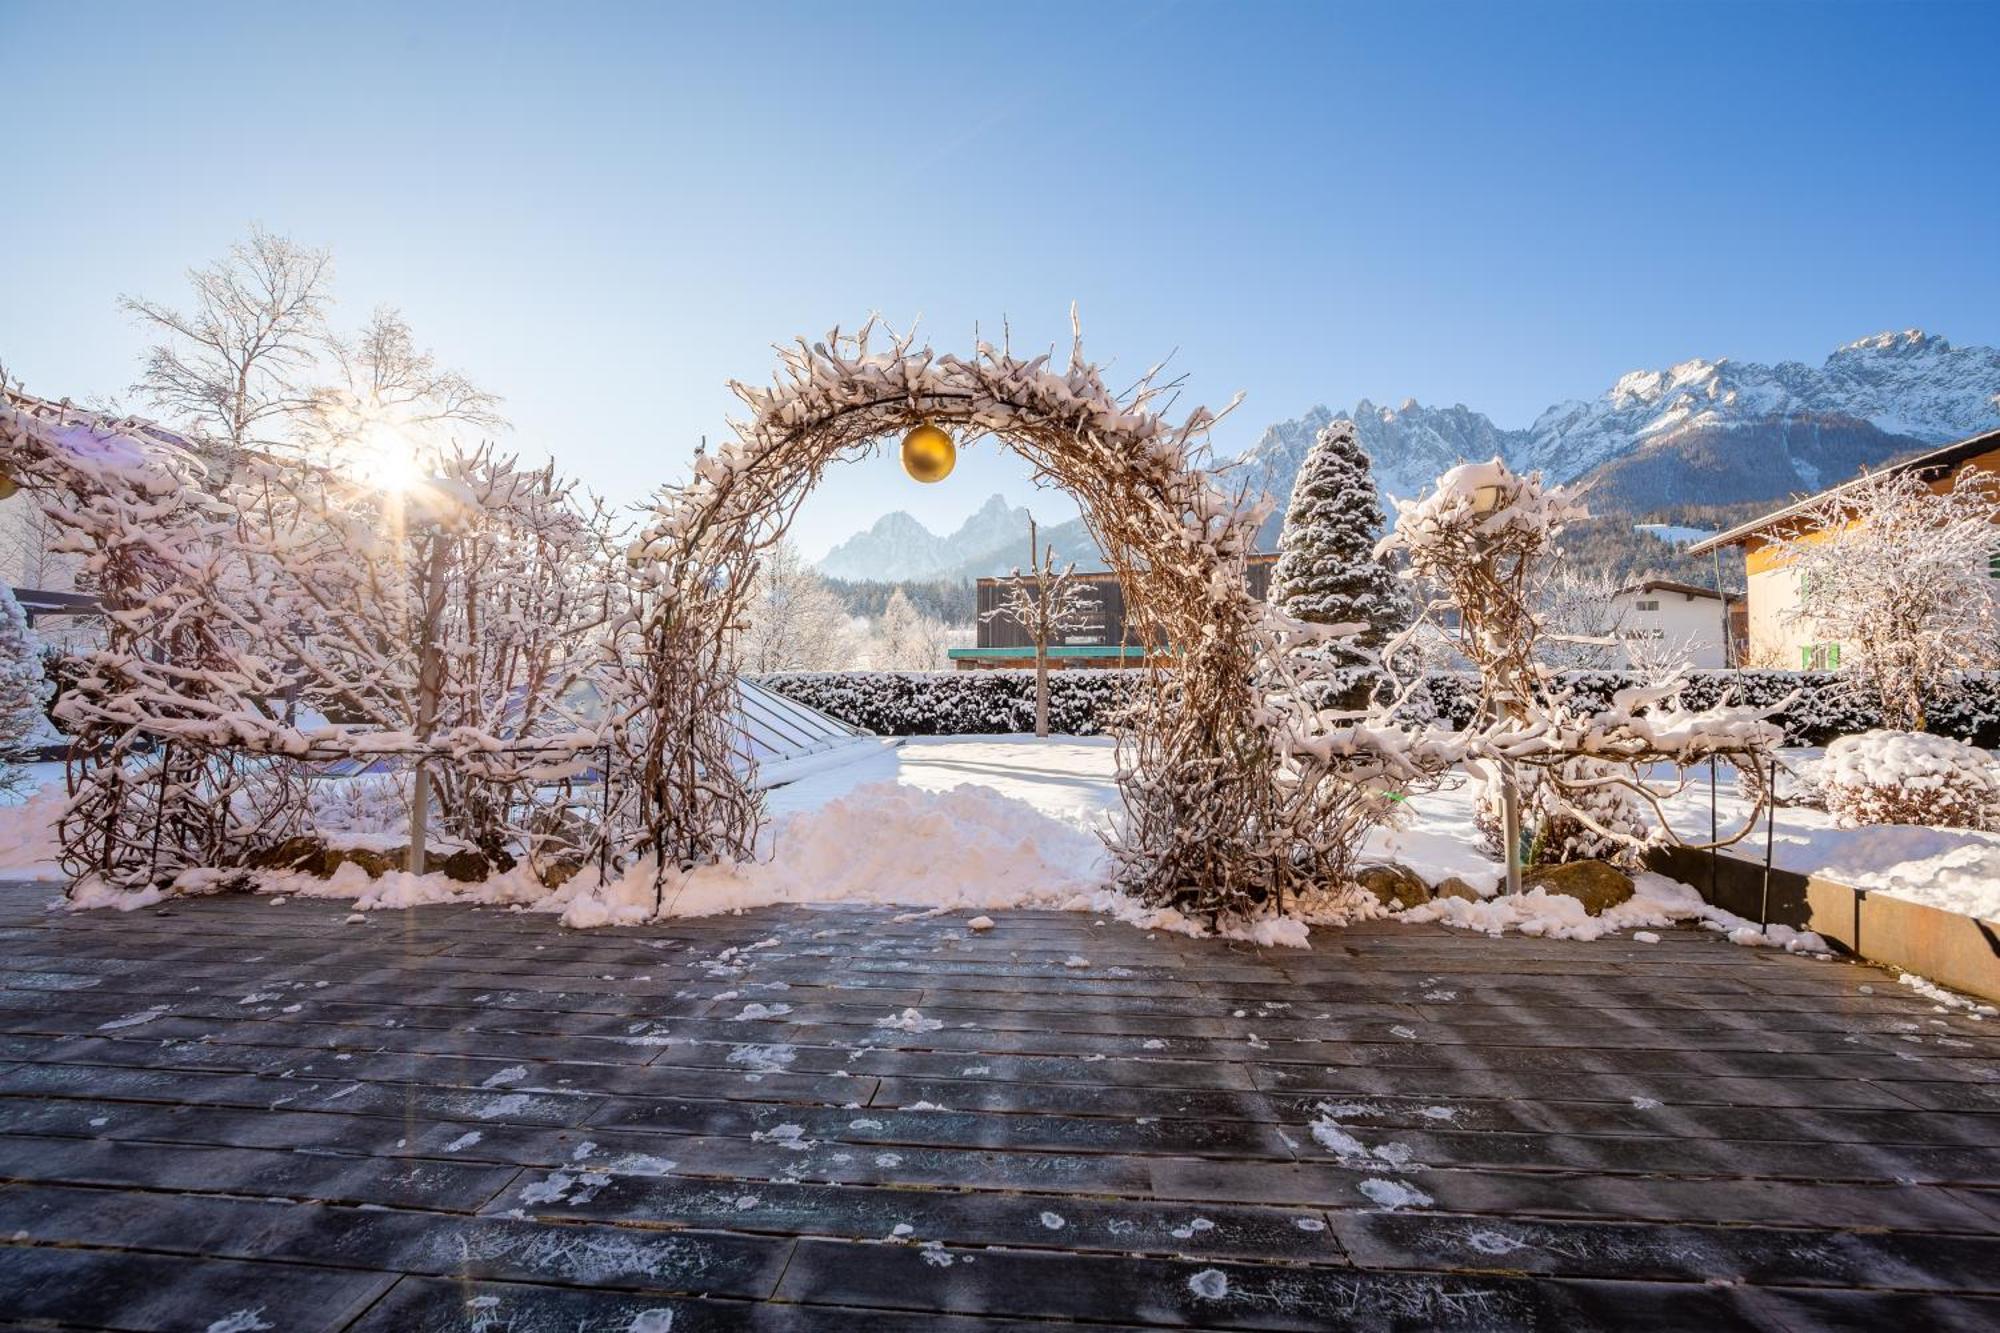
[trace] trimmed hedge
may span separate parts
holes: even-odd
[[[1022,668],[970,671],[908,672],[785,672],[757,677],[758,683],[851,724],[883,736],[1027,733],[1034,731],[1035,671]],[[1064,669],[1049,672],[1049,724],[1051,733],[1085,736],[1101,734],[1115,711],[1144,680],[1144,672],[1112,669]]]
[[[762,684],[840,719],[882,735],[1018,734],[1033,730],[1034,672],[1025,668],[957,672],[876,672],[778,673],[758,678]],[[1771,719],[1785,728],[1789,744],[1816,745],[1881,726],[1880,712],[1837,673],[1758,670],[1710,670],[1690,673],[1685,700],[1699,709],[1725,702],[1773,706],[1796,693],[1798,697]],[[1145,679],[1142,672],[1092,669],[1050,671],[1050,731],[1070,735],[1100,735],[1114,712]],[[2000,673],[1967,673],[1948,696],[1932,703],[1929,730],[1986,748],[2000,748]],[[1434,673],[1423,682],[1415,711],[1457,728],[1469,724],[1475,692],[1471,677],[1457,673]],[[1626,672],[1565,673],[1558,687],[1583,704],[1607,702],[1613,691],[1638,681]]]

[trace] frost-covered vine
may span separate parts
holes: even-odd
[[[1782,708],[1723,703],[1702,710],[1684,706],[1685,674],[1676,672],[1616,690],[1604,701],[1565,689],[1543,650],[1547,640],[1583,641],[1545,626],[1539,593],[1560,562],[1559,534],[1584,511],[1569,492],[1515,472],[1496,460],[1452,468],[1420,499],[1400,502],[1397,524],[1378,549],[1402,557],[1412,582],[1438,589],[1416,623],[1385,645],[1382,658],[1396,684],[1386,708],[1393,717],[1409,703],[1422,679],[1406,670],[1413,646],[1427,630],[1445,632],[1478,672],[1478,694],[1470,726],[1433,737],[1486,782],[1489,811],[1504,780],[1520,789],[1538,854],[1552,860],[1588,857],[1627,859],[1650,842],[1671,835],[1661,805],[1683,785],[1688,768],[1714,758],[1761,769],[1784,735],[1768,716]],[[1669,765],[1680,777],[1662,782],[1651,780],[1654,765]],[[1753,815],[1724,842],[1744,837],[1756,819]]]
[[[29,490],[59,532],[58,546],[83,558],[78,579],[101,599],[108,631],[103,646],[68,663],[72,679],[57,708],[73,742],[62,838],[65,864],[78,882],[119,890],[168,886],[186,870],[246,865],[312,832],[310,783],[331,764],[401,770],[436,759],[445,836],[495,859],[551,842],[549,802],[602,745],[586,687],[603,654],[603,629],[620,612],[616,583],[603,577],[607,531],[602,513],[573,503],[568,485],[546,470],[522,470],[486,449],[452,452],[424,486],[389,492],[329,469],[248,454],[219,486],[182,439],[149,424],[10,393],[0,405],[0,467]],[[555,840],[579,860],[595,829],[574,828]]]
[[[828,468],[926,422],[954,431],[964,444],[989,435],[1026,458],[1039,478],[1068,489],[1127,592],[1135,641],[1165,649],[1120,731],[1120,782],[1126,816],[1110,847],[1119,881],[1147,899],[1202,913],[1250,910],[1309,874],[1283,839],[1276,752],[1253,679],[1261,614],[1243,575],[1262,510],[1223,489],[1200,464],[1214,414],[1200,408],[1173,422],[1161,410],[1173,387],[1150,374],[1124,395],[1114,393],[1074,341],[1065,361],[981,343],[970,357],[943,355],[869,323],[853,334],[782,348],[779,381],[768,388],[733,385],[749,411],[734,440],[698,461],[691,482],[666,492],[632,552],[638,601],[624,671],[629,690],[621,727],[636,780],[620,800],[660,867],[751,854],[760,810],[746,778],[721,761],[734,678],[727,640],[741,613],[759,556],[778,542],[801,501]]]

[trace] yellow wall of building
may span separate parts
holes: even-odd
[[[1814,634],[1811,624],[1789,620],[1798,602],[1797,579],[1781,560],[1779,545],[1765,537],[1752,536],[1743,543],[1748,600],[1748,652],[1746,665],[1798,669],[1802,663],[1802,649],[1826,641]],[[1954,485],[1959,474],[1968,469],[2000,476],[2000,447],[1960,463],[1953,472],[1931,483],[1931,490],[1941,493]],[[1823,529],[1805,535],[1807,541],[1824,541],[1854,526],[1850,523],[1838,529]],[[1851,645],[1840,645],[1844,662]],[[1996,510],[1994,521],[2000,525],[2000,510]]]

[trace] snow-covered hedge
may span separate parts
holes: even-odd
[[[1033,670],[1000,669],[964,672],[881,672],[779,673],[761,678],[771,688],[880,735],[933,735],[1023,732],[1033,729]],[[1797,696],[1771,720],[1784,728],[1788,745],[1820,745],[1881,726],[1879,710],[1836,673],[1763,670],[1711,670],[1691,672],[1685,702],[1697,710],[1726,702],[1770,707]],[[1105,732],[1109,711],[1127,698],[1140,673],[1111,670],[1051,671],[1051,730],[1062,734],[1087,735]],[[2000,748],[2000,672],[1961,675],[1953,691],[1930,705],[1929,731],[1986,748]],[[1411,719],[1462,727],[1469,725],[1477,689],[1470,676],[1440,671],[1422,681],[1410,705]],[[1559,679],[1578,701],[1606,705],[1616,690],[1639,682],[1631,672],[1569,672]]]
[[[1034,731],[1035,672],[1026,668],[969,671],[923,672],[787,672],[758,677],[759,683],[839,719],[881,735],[936,735],[1021,733]],[[1089,736],[1102,733],[1114,711],[1134,697],[1145,677],[1138,671],[1068,669],[1049,672],[1051,733]]]
[[[2000,767],[1988,753],[1970,744],[1934,734],[1873,730],[1833,741],[1818,769],[1828,809],[1843,825],[1911,824],[1978,829],[1992,829],[2000,819]]]
[[[1838,673],[1765,670],[1702,670],[1689,673],[1684,703],[1693,710],[1729,703],[1768,707],[1792,700],[1770,719],[1785,729],[1787,745],[1820,745],[1882,725],[1879,707]],[[2000,747],[2000,672],[1962,674],[1950,692],[1930,703],[1928,731],[1988,748]],[[1413,701],[1416,709],[1448,725],[1469,725],[1477,690],[1471,676],[1441,671],[1424,678]],[[1559,676],[1559,687],[1584,707],[1607,705],[1615,691],[1640,682],[1633,673],[1613,671],[1577,671]]]

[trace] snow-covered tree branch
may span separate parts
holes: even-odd
[[[1036,689],[1035,730],[1037,737],[1048,737],[1048,648],[1062,642],[1067,635],[1102,624],[1103,606],[1091,583],[1077,578],[1073,561],[1057,569],[1053,545],[1039,548],[1036,524],[1030,519],[1030,570],[1025,575],[1017,565],[1007,581],[1001,602],[982,616],[983,620],[1008,622],[1020,628],[1035,649]]]
[[[1923,730],[1926,713],[1954,671],[1995,664],[1997,615],[1989,564],[2000,542],[1993,515],[2000,510],[2000,478],[1966,468],[1949,486],[1938,490],[1912,470],[1873,474],[1806,509],[1777,543],[1773,558],[1790,568],[1799,593],[1790,621],[1808,627],[1815,638],[1851,647],[1840,666],[1879,702],[1885,720],[1902,729]]]

